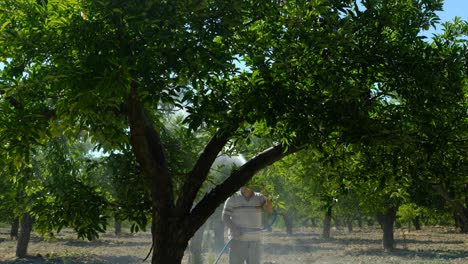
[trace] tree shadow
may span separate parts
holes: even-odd
[[[144,263],[142,258],[141,258],[130,256],[106,256],[104,257],[94,258],[93,257],[92,262],[88,262],[86,263],[105,264],[134,264],[149,263],[149,259],[145,262]]]
[[[378,238],[374,239],[368,238],[358,238],[354,237],[346,238],[333,238],[333,237],[325,239],[320,237],[313,238],[298,238],[294,239],[296,243],[307,244],[315,244],[332,243],[340,245],[382,245],[382,239]],[[465,242],[461,240],[447,241],[426,240],[416,239],[395,239],[395,243],[399,245],[412,244],[421,244],[425,245],[438,244],[451,244],[455,245],[458,244],[464,244]]]
[[[394,241],[398,244],[403,244],[401,245],[408,244],[422,244],[426,245],[435,244],[464,244],[464,241],[457,240],[453,241],[439,241],[427,240],[423,240],[417,239],[419,240],[413,239],[397,239]]]
[[[336,248],[332,247],[320,247],[316,245],[300,244],[291,245],[291,244],[269,243],[264,243],[263,247],[263,251],[266,253],[273,255],[287,255],[293,253],[308,253],[316,251],[327,250],[336,250]]]
[[[130,256],[109,256],[101,257],[103,256],[71,257],[60,257],[44,258],[40,256],[34,256],[32,257],[22,258],[9,261],[0,261],[0,264],[80,264],[84,263],[93,264],[141,264],[143,260],[139,258]]]
[[[380,239],[376,239],[354,238],[326,238],[316,237],[318,238],[295,239],[295,242],[301,244],[326,244],[331,243],[341,245],[348,245],[352,244],[359,245],[359,244],[366,245],[381,244],[381,240]]]
[[[292,234],[288,234],[284,232],[276,232],[272,233],[266,232],[266,236],[278,237],[279,238],[289,238],[302,237],[306,237],[317,236],[317,234],[300,232],[296,232]]]
[[[127,241],[123,242],[118,242],[110,240],[100,240],[102,239],[91,241],[82,240],[68,239],[62,239],[60,240],[56,241],[61,243],[64,245],[72,247],[94,247],[98,246],[107,247],[130,247],[149,246],[151,245],[151,241],[145,242]]]
[[[416,250],[398,249],[388,252],[378,249],[366,249],[364,250],[359,250],[353,251],[350,255],[356,256],[360,255],[375,256],[386,257],[390,256],[394,256],[406,258],[413,258],[428,259],[426,260],[433,259],[443,259],[448,260],[455,259],[468,258],[468,251],[456,250]]]

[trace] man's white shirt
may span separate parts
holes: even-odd
[[[238,190],[234,195],[227,199],[224,205],[223,213],[223,217],[230,217],[232,222],[240,228],[243,229],[253,229],[260,228],[263,226],[262,215],[263,208],[266,202],[266,198],[263,194],[255,192],[252,195],[248,200]],[[241,236],[236,238],[237,240],[248,241],[257,241],[261,240],[261,236],[260,232],[244,232]],[[229,238],[232,238],[231,230],[229,230]]]

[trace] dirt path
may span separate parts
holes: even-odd
[[[418,231],[396,230],[395,235],[397,243],[397,251],[385,254],[381,249],[381,235],[380,230],[373,228],[369,229],[358,230],[350,234],[344,231],[334,230],[332,234],[333,238],[326,240],[320,239],[320,229],[300,229],[292,236],[286,236],[283,231],[277,230],[265,234],[263,260],[263,264],[302,264],[317,263],[324,264],[357,263],[381,264],[398,263],[431,263],[468,263],[468,235],[459,234],[443,228],[428,228]],[[8,239],[6,230],[0,230],[0,264],[10,264],[14,263],[35,264],[65,263],[70,264],[86,263],[93,264],[138,264],[149,263],[149,261],[143,262],[143,258],[146,256],[151,245],[151,237],[149,233],[127,234],[118,237],[112,234],[105,234],[98,240],[89,242],[75,239],[75,235],[69,231],[62,233],[53,240],[44,240],[34,235],[29,248],[30,258],[19,260],[14,259],[15,242]],[[204,254],[205,262],[209,264],[214,262],[218,252],[207,250]],[[221,259],[219,264],[228,264],[227,253]],[[183,263],[187,263],[188,255],[187,253]],[[209,240],[206,244],[210,244]]]

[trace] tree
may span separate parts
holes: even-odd
[[[425,151],[422,159],[421,180],[432,185],[432,190],[436,191],[447,202],[459,219],[462,232],[468,232],[468,212],[466,180],[467,154],[467,136],[468,126],[466,109],[468,102],[466,98],[468,90],[466,84],[461,80],[466,80],[468,45],[465,37],[468,31],[468,23],[456,18],[453,22],[443,24],[444,32],[434,37],[430,48],[423,53],[427,59],[422,61],[420,66],[442,69],[429,77],[424,78],[420,77],[415,79],[430,91],[430,95],[424,101],[419,98],[412,100],[412,104],[409,104],[410,111],[414,117],[413,124],[417,127],[421,141],[420,147]]]
[[[278,210],[283,216],[288,234],[292,233],[292,220],[296,217],[308,218],[317,217],[322,217],[325,213],[324,220],[323,238],[329,238],[330,234],[333,208],[345,207],[340,212],[339,217],[343,217],[347,220],[357,216],[358,206],[357,197],[353,196],[352,186],[347,175],[356,170],[357,162],[353,159],[352,152],[346,146],[338,144],[335,142],[328,142],[331,144],[322,144],[320,150],[316,149],[310,149],[289,156],[276,163],[263,174],[254,180],[264,185],[269,192],[275,195],[283,207]],[[337,216],[334,221],[338,220]]]
[[[28,146],[48,137],[47,133],[58,126],[69,137],[84,129],[102,146],[109,150],[122,148],[129,143],[149,186],[151,197],[153,245],[152,263],[180,263],[189,239],[222,202],[253,177],[256,172],[307,145],[315,145],[331,137],[347,142],[388,136],[388,132],[380,129],[378,112],[372,112],[374,98],[370,97],[377,83],[382,80],[384,96],[399,88],[398,78],[411,76],[412,66],[407,64],[408,54],[414,54],[413,46],[421,41],[417,36],[420,28],[430,26],[436,17],[434,11],[441,8],[440,1],[363,1],[364,11],[354,1],[187,1],[48,1],[5,1],[0,4],[1,16],[0,60],[5,66],[1,73],[1,104],[17,116],[26,111],[31,114],[21,116],[21,135],[29,139]],[[160,117],[177,110],[187,112],[186,123],[190,131],[205,128],[212,136],[198,156],[191,170],[180,179],[171,172],[161,135],[164,125]],[[273,139],[270,148],[261,150],[196,203],[196,199],[219,152],[240,139],[252,136],[268,136]],[[15,150],[11,141],[18,135],[10,132],[1,143],[11,151]],[[30,148],[24,148],[15,160],[19,163],[29,152]],[[236,59],[244,62],[246,69],[242,71],[235,64]],[[409,95],[419,92],[410,88]],[[8,129],[2,124],[2,133]]]
[[[26,256],[29,241],[33,223],[33,219],[30,214],[29,211],[34,195],[30,195],[33,191],[26,189],[27,182],[31,183],[31,186],[36,186],[37,181],[34,177],[32,168],[24,166],[20,170],[16,170],[12,164],[6,164],[2,165],[1,180],[1,188],[3,192],[0,198],[1,203],[0,210],[6,213],[5,216],[9,216],[8,220],[11,222],[10,238],[17,239],[16,256],[21,258]]]
[[[42,233],[48,233],[54,230],[60,232],[63,227],[71,227],[76,231],[79,238],[86,238],[90,240],[97,238],[101,232],[105,232],[108,220],[110,216],[108,192],[99,186],[95,180],[89,177],[90,171],[89,145],[82,141],[69,141],[64,135],[52,139],[42,148],[38,149],[33,168],[35,168],[35,175],[40,181],[33,193],[35,199],[31,205],[29,211],[34,217],[36,230]]]
[[[6,174],[13,173],[14,175],[14,172],[10,166],[6,166],[6,164],[2,164],[2,169],[0,175],[0,216],[1,214],[0,222],[7,222],[11,224],[10,235],[10,239],[17,239],[18,235],[19,223],[19,219],[15,215],[14,211],[15,211],[16,204],[15,200],[16,196],[16,190],[15,185],[11,182]]]

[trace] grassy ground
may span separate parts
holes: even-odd
[[[386,253],[381,250],[381,231],[376,228],[367,228],[349,233],[344,230],[333,230],[331,239],[325,240],[320,238],[320,229],[297,229],[293,236],[287,236],[280,229],[265,233],[263,259],[263,264],[302,264],[317,263],[324,264],[359,263],[379,264],[402,263],[428,263],[432,264],[441,263],[468,263],[468,235],[459,234],[450,229],[433,227],[427,227],[420,231],[409,231],[405,229],[398,229],[394,232],[398,247],[395,252]],[[105,234],[98,240],[90,242],[75,239],[74,233],[68,232],[63,232],[54,240],[45,240],[33,235],[29,249],[30,258],[24,259],[14,259],[15,241],[8,240],[7,229],[0,229],[0,264],[22,263],[35,264],[63,263],[72,264],[84,263],[97,264],[114,264],[149,263],[149,261],[143,262],[143,258],[146,256],[151,245],[149,233],[125,234],[118,237],[112,234]],[[204,253],[205,263],[211,264],[215,260],[217,253],[208,250]],[[219,262],[225,264],[229,262],[225,253]],[[186,264],[189,257],[187,253],[184,260]]]

